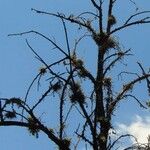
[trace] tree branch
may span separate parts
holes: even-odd
[[[147,18],[144,18],[140,20],[136,21],[126,24],[123,25],[117,28],[116,28],[109,33],[110,35],[116,32],[126,28],[134,25],[145,24],[149,24],[150,22],[150,20],[146,21],[148,19],[150,19],[150,17],[145,17]]]
[[[123,88],[122,92],[119,93],[114,100],[110,105],[109,113],[112,114],[112,113],[116,106],[119,102],[124,96],[125,92],[126,94],[130,89],[131,91],[131,87],[132,89],[134,85],[139,82],[143,80],[145,80],[145,79],[150,77],[150,74],[146,74],[146,75],[141,76],[132,81],[127,84],[123,86]]]
[[[56,18],[64,19],[72,23],[78,24],[80,26],[87,28],[90,32],[95,33],[94,29],[90,26],[88,25],[84,22],[82,22],[76,19],[75,17],[71,16],[67,17],[63,14],[57,13],[58,14],[53,13],[49,13],[49,12],[42,11],[32,8],[31,10],[35,11],[36,13],[48,15],[58,17]]]

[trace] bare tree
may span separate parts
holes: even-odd
[[[37,52],[32,46],[28,40],[26,40],[26,44],[43,66],[39,71],[31,83],[27,90],[25,98],[23,99],[15,97],[11,98],[0,98],[0,118],[1,116],[0,126],[11,126],[26,127],[30,133],[38,137],[39,131],[44,132],[52,142],[56,144],[60,150],[78,149],[79,142],[85,143],[94,149],[92,150],[110,150],[114,148],[117,142],[121,140],[125,137],[129,137],[133,135],[122,135],[115,140],[111,138],[110,131],[113,127],[112,120],[118,105],[125,99],[132,98],[143,108],[147,108],[149,104],[148,101],[146,106],[132,91],[136,85],[144,81],[146,82],[147,91],[150,95],[150,80],[149,82],[150,73],[143,67],[141,63],[137,63],[142,72],[135,73],[131,72],[123,71],[116,75],[121,76],[134,76],[134,78],[127,83],[123,79],[119,90],[115,90],[115,79],[109,74],[113,72],[113,68],[117,68],[117,63],[121,63],[125,57],[132,55],[131,49],[124,50],[119,43],[115,36],[119,32],[132,26],[148,24],[150,23],[149,11],[140,11],[139,9],[125,20],[123,24],[119,26],[118,25],[116,17],[113,12],[113,9],[117,2],[117,0],[110,0],[107,2],[104,0],[90,0],[91,6],[95,8],[93,12],[89,11],[83,12],[78,15],[70,15],[68,16],[62,13],[52,13],[39,10],[32,8],[32,11],[36,12],[36,13],[55,17],[60,20],[63,26],[65,43],[67,48],[63,48],[53,39],[37,31],[33,30],[15,34],[11,34],[8,36],[22,36],[28,34],[34,34],[44,39],[51,44],[58,53],[62,53],[61,58],[57,58],[53,63],[47,63]],[[97,57],[95,59],[96,68],[94,73],[88,69],[87,64],[80,56],[80,51],[78,51],[78,46],[85,37],[94,42],[97,52]],[[60,127],[56,129],[44,123],[41,116],[40,108],[42,104],[48,101],[53,105],[52,99],[57,99],[55,104],[60,108],[56,111],[59,113],[52,117],[58,118],[58,122],[56,124]],[[40,97],[37,97],[36,101],[29,103],[29,95],[33,86],[36,84],[39,90],[41,83],[42,85],[46,77],[47,88],[42,92]],[[75,40],[74,46],[71,46],[69,39],[69,33],[66,22],[73,26],[76,26],[81,33],[85,32],[79,39]],[[74,127],[74,122],[69,122],[69,116],[72,114],[78,116],[78,126]],[[67,132],[68,126],[71,126],[71,131]],[[129,0],[129,3],[135,4],[133,1]],[[47,114],[51,115],[51,109]],[[103,6],[107,3],[107,8]],[[109,12],[105,13],[107,9]],[[85,89],[89,86],[88,90]],[[93,53],[91,49],[90,53]]]

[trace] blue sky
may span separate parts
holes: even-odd
[[[16,33],[24,31],[33,30],[31,29],[37,30],[50,36],[54,36],[62,45],[62,34],[60,37],[60,33],[64,34],[61,27],[58,27],[60,22],[56,21],[48,16],[39,15],[31,11],[31,8],[36,8],[42,10],[53,12],[63,12],[67,14],[80,12],[93,9],[90,6],[90,2],[86,1],[86,2],[78,0],[74,1],[66,0],[47,0],[43,1],[31,0],[33,1],[25,0],[12,0],[14,1],[6,0],[0,0],[0,19],[1,17],[0,26],[0,67],[1,71],[0,78],[0,97],[11,97],[15,96],[20,97],[24,97],[27,88],[29,84],[38,71],[38,70],[41,65],[34,57],[25,43],[25,38],[28,38],[39,51],[42,56],[46,56],[44,59],[52,61],[56,53],[49,55],[48,51],[52,48],[44,40],[40,39],[37,36],[11,37],[6,36],[10,33]],[[133,52],[136,55],[126,60],[129,64],[129,70],[139,71],[138,65],[135,63],[138,61],[142,62],[145,67],[149,68],[149,59],[150,53],[149,49],[150,45],[149,39],[150,31],[150,25],[146,25],[143,27],[138,26],[133,29],[125,30],[123,32],[116,35],[119,39],[122,45],[126,48],[132,48]],[[23,129],[12,127],[2,127],[0,130],[0,141],[2,150],[14,149],[21,150],[29,149],[44,150],[50,149],[51,145],[47,138],[41,134],[38,140],[35,137],[31,136]],[[117,123],[124,123],[131,124],[134,120],[136,114],[142,117],[150,115],[149,113],[142,110],[136,109],[137,104],[128,102],[124,106],[120,106],[117,114],[121,114],[113,120]],[[118,0],[118,4],[116,8],[115,12],[119,21],[126,17],[134,11],[135,7],[132,3],[127,4],[127,3]],[[90,63],[88,65],[89,69],[94,72],[93,68],[94,64],[93,60],[90,53],[86,53],[86,49],[91,47],[91,45],[84,42],[82,46],[82,52],[85,60],[90,60]],[[148,10],[150,7],[150,1],[140,1],[142,2],[137,2],[137,6],[142,9]],[[139,97],[144,97],[144,88],[137,88],[137,92]],[[78,36],[78,33],[70,32],[70,37],[72,40],[74,36]],[[132,9],[129,8],[133,5]],[[69,27],[70,31],[71,29],[70,25]]]

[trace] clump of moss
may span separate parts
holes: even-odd
[[[40,130],[39,129],[35,120],[31,117],[29,117],[28,120],[28,129],[29,133],[33,134],[32,135],[37,137],[38,139],[38,134]]]
[[[150,109],[150,100],[146,102],[146,104]]]
[[[43,75],[47,72],[45,67],[41,67],[39,70],[39,72],[42,76]]]
[[[83,92],[80,86],[80,84],[76,83],[71,83],[70,87],[71,86],[70,91],[71,89],[71,92],[70,99],[72,103],[77,103],[75,102],[84,103],[85,101],[85,97]]]
[[[16,112],[14,111],[9,111],[5,113],[5,117],[8,119],[11,119],[16,118]]]
[[[104,86],[108,87],[111,86],[112,82],[110,77],[106,78],[104,78],[103,81]]]
[[[125,55],[124,52],[120,51],[117,53],[118,57],[120,57],[120,58]]]
[[[54,134],[54,130],[51,128],[49,128],[49,131],[53,134]]]
[[[91,26],[92,21],[91,20],[87,20],[86,25],[86,26],[91,27]]]
[[[70,148],[69,147],[71,143],[71,140],[66,138],[67,139],[64,139],[62,140],[66,148]]]
[[[81,67],[78,72],[79,77],[83,78],[87,78],[86,77],[88,73],[88,71],[83,67]]]
[[[79,77],[81,77],[85,78],[88,72],[87,71],[84,67],[84,63],[82,59],[77,59],[76,54],[74,54],[71,56],[72,64],[77,70],[77,74],[78,72]]]
[[[97,45],[99,45],[99,46],[104,44],[108,37],[108,36],[105,32],[99,33],[99,32],[95,34],[94,33],[93,38]]]
[[[100,33],[98,33],[93,35],[93,38],[97,45],[100,46],[101,46],[102,49],[106,51],[107,50],[111,48],[115,48],[117,45],[117,44],[114,38],[109,36],[110,35],[106,35],[108,34],[104,32]]]
[[[108,17],[108,22],[111,26],[116,24],[117,22],[115,16],[111,15]]]
[[[106,42],[105,44],[106,48],[107,49],[111,48],[115,48],[117,45],[115,39],[113,37],[109,37]]]
[[[60,81],[56,82],[56,83],[52,85],[52,90],[55,92],[59,91],[62,87],[62,85]]]
[[[76,68],[78,68],[82,67],[84,63],[83,64],[83,60],[79,59],[78,60],[75,54],[71,56],[72,61],[72,65]]]
[[[102,142],[106,142],[106,137],[104,135],[100,135],[99,138]]]
[[[6,101],[6,104],[15,104],[19,107],[23,105],[25,103],[19,98],[14,97],[9,99]]]
[[[82,67],[84,63],[83,64],[83,60],[79,59],[77,59],[75,63],[76,68],[78,68]]]

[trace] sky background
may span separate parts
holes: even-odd
[[[27,0],[0,0],[0,19],[1,17],[0,26],[0,67],[1,71],[0,76],[0,97],[11,97],[15,96],[20,97],[25,97],[26,90],[33,78],[37,74],[38,70],[41,65],[34,57],[25,43],[25,39],[28,38],[37,49],[41,56],[44,56],[46,60],[53,61],[56,55],[55,53],[49,55],[49,49],[53,48],[49,46],[48,43],[34,35],[19,37],[8,37],[7,34],[31,30],[37,30],[49,36],[55,37],[59,43],[63,45],[63,40],[61,34],[63,29],[59,27],[59,21],[55,21],[54,18],[50,18],[49,16],[39,15],[32,11],[31,8],[35,8],[51,12],[62,12],[68,14],[73,13],[77,14],[83,11],[92,10],[90,1],[78,0],[74,1],[66,0],[46,0],[42,1],[34,0],[31,1]],[[135,56],[127,59],[124,61],[129,63],[129,70],[139,71],[138,65],[136,63],[137,61],[142,62],[143,66],[148,69],[149,67],[149,59],[150,53],[149,49],[150,45],[149,37],[150,33],[150,25],[146,25],[142,27],[137,26],[133,29],[126,30],[116,35],[123,47],[127,49],[131,48]],[[119,128],[121,132],[125,131],[134,134],[138,137],[142,130],[144,134],[140,137],[140,141],[145,142],[146,137],[144,137],[146,133],[150,133],[150,116],[148,111],[136,109],[137,104],[131,101],[124,102],[118,109],[117,114],[114,120],[114,125]],[[2,150],[23,150],[30,149],[42,150],[53,149],[48,139],[44,135],[40,134],[40,137],[37,139],[29,134],[26,130],[20,128],[10,127],[0,127],[0,142]],[[122,19],[133,13],[136,7],[131,3],[127,3],[121,0],[118,0],[118,4],[115,8],[114,12],[117,16],[118,22],[122,22]],[[94,62],[90,53],[86,53],[86,48],[90,48],[90,43],[86,42],[82,45],[83,52],[80,52],[84,55],[84,59],[89,61],[88,67],[94,73]],[[150,1],[137,1],[137,6],[142,10],[146,10],[150,9]],[[144,94],[145,90],[142,83],[139,88],[136,89],[137,95],[141,98],[146,98]],[[70,33],[70,37],[73,41],[73,37],[78,35],[78,32],[74,33],[69,25]]]

